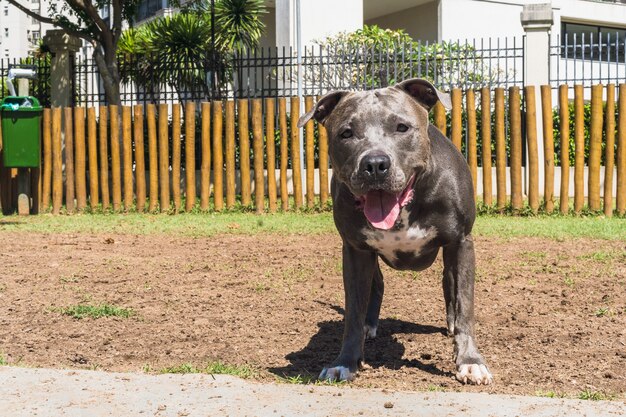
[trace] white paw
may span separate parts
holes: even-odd
[[[365,326],[364,324],[364,329],[365,339],[373,339],[376,337],[377,331],[377,326],[375,326],[373,327],[366,324]]]
[[[488,385],[493,383],[493,377],[486,366],[483,364],[464,364],[459,367],[456,374],[456,377],[460,382],[473,384],[478,385]]]
[[[320,374],[319,377],[320,380],[325,380],[333,382],[336,381],[350,381],[354,379],[356,373],[351,372],[348,368],[341,366],[330,368],[324,368]]]

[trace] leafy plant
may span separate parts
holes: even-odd
[[[231,52],[256,47],[265,27],[260,17],[266,10],[262,0],[218,0],[215,4],[215,29],[213,33],[209,2],[195,2],[188,5],[178,14],[155,19],[137,29],[131,28],[124,32],[120,40],[118,52],[118,59],[123,81],[134,81],[153,101],[162,88],[171,87],[178,93],[179,99],[184,100],[186,96],[210,98],[211,88],[213,82],[222,87],[226,86],[235,72],[235,64],[231,57]]]
[[[122,308],[107,304],[98,305],[98,306],[80,304],[60,309],[61,313],[77,319],[81,319],[87,317],[94,319],[105,317],[115,317],[128,318],[135,314],[131,309]]]
[[[478,51],[471,45],[458,42],[446,42],[427,44],[415,41],[403,30],[383,29],[376,25],[364,25],[364,27],[353,32],[344,32],[316,41],[319,51],[315,48],[315,56],[307,57],[310,70],[303,74],[304,82],[313,85],[322,84],[326,89],[367,88],[384,87],[412,77],[421,77],[431,81],[438,85],[447,87],[459,84],[484,83],[494,79],[504,80],[516,74],[497,68],[489,68]],[[288,75],[290,80],[296,79],[297,73],[292,70]]]

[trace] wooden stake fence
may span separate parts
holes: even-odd
[[[137,105],[134,109],[134,133],[133,131],[135,150],[135,155],[136,173],[135,177],[136,185],[136,208],[138,212],[143,212],[145,208],[146,194],[145,160],[144,118],[143,111],[143,106]]]
[[[490,207],[492,203],[492,171],[491,136],[491,93],[490,88],[486,87],[481,90],[481,125],[482,147],[483,186],[483,204]]]
[[[539,181],[538,176],[539,170],[537,133],[536,116],[536,94],[534,86],[526,86],[525,93],[527,117],[527,135],[529,180],[528,195],[529,206],[532,212],[535,213],[539,210]]]
[[[175,212],[179,212],[181,209],[181,134],[181,111],[180,104],[176,103],[172,105],[172,136],[171,140],[172,156],[171,162],[172,182],[172,196]],[[195,164],[193,169],[195,170]]]
[[[226,207],[230,209],[235,206],[236,198],[236,164],[235,129],[235,102],[231,100],[226,102],[226,108],[225,117],[226,121],[225,136],[225,154],[226,158],[225,162],[226,170]]]
[[[44,109],[42,135],[41,208],[59,214],[64,203],[68,213],[101,207],[106,210],[112,200],[114,210],[144,212],[149,193],[148,210],[192,211],[200,193],[200,208],[206,212],[212,195],[215,210],[251,205],[252,171],[254,175],[254,205],[256,212],[284,210],[315,207],[317,180],[319,180],[319,201],[323,208],[329,199],[329,138],[325,128],[314,121],[309,121],[304,128],[306,170],[301,170],[299,116],[300,100],[294,96],[288,104],[286,98],[217,101],[201,104],[198,117],[195,102],[186,102],[183,113],[180,105],[153,105],[137,106],[64,109]],[[475,190],[481,172],[483,204],[492,205],[492,131],[494,132],[497,209],[504,212],[508,203],[514,212],[523,210],[526,195],[531,211],[538,212],[540,187],[543,191],[546,213],[553,210],[554,186],[558,185],[561,214],[569,211],[570,124],[568,86],[559,86],[558,93],[561,183],[554,184],[554,153],[552,88],[541,86],[541,107],[544,138],[537,138],[535,98],[535,86],[527,86],[521,91],[517,87],[480,90],[481,129],[477,130],[476,98],[474,90],[454,90],[450,131],[456,147],[461,148],[463,135],[466,139],[465,151]],[[591,99],[592,116],[590,125],[585,127],[583,86],[574,86],[574,212],[584,209],[585,132],[590,131],[588,188],[589,210],[602,210],[606,216],[626,214],[626,84],[621,84],[616,98],[614,85],[606,86],[606,106],[602,99],[604,85],[593,86]],[[9,207],[13,198],[14,170],[3,170],[2,203]],[[538,151],[539,139],[544,147],[545,180],[540,185]],[[200,191],[196,192],[196,139],[201,150]],[[445,131],[445,113],[435,109],[435,123]],[[528,165],[523,167],[524,132],[526,136]],[[314,106],[314,97],[306,97],[304,111]],[[510,170],[510,195],[507,195],[507,165]],[[600,172],[604,168],[604,184],[601,191]],[[525,189],[523,180],[524,168],[529,179]],[[144,138],[144,121],[147,129],[147,145]],[[522,119],[522,102],[527,113]],[[200,138],[196,132],[196,125],[200,125]],[[603,156],[606,167],[599,166]],[[492,105],[495,109],[494,120],[491,114]],[[316,161],[319,177],[314,173]],[[146,147],[149,163],[144,158]],[[603,136],[606,140],[602,156]],[[277,167],[281,176],[275,177]],[[619,120],[615,123],[616,110]]]
[[[275,101],[271,98],[267,98],[265,101],[266,115],[265,113],[266,125],[266,136],[267,172],[268,194],[268,208],[271,213],[275,212],[277,209],[277,186],[275,172],[275,109]]]
[[[547,85],[541,85],[542,108],[542,112],[544,143],[544,171],[545,175],[544,182],[544,208],[547,213],[551,213],[554,209],[554,148],[553,125],[552,105],[551,92],[551,87]]]
[[[569,171],[570,167],[569,158],[569,142],[570,138],[569,115],[568,86],[562,84],[559,88],[559,98],[560,140],[561,183],[560,192],[560,212],[563,214],[567,214],[569,210]]]
[[[574,106],[575,104],[575,131],[574,135],[575,141],[575,165],[574,182],[575,186],[574,201],[574,212],[579,214],[583,207],[584,201],[584,147],[585,143],[584,134],[584,112],[583,89],[583,85],[575,85],[574,89],[575,93]]]
[[[509,90],[509,110],[510,132],[510,172],[511,194],[511,205],[513,210],[517,211],[521,210],[523,205],[522,188],[522,136],[521,113],[520,107],[521,103],[520,93],[518,87],[511,87]]]
[[[192,211],[195,205],[197,195],[196,190],[196,178],[195,155],[195,143],[196,145],[195,130],[196,122],[195,118],[196,107],[193,101],[186,102],[185,111],[185,211],[189,212]]]

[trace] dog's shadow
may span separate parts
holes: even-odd
[[[446,328],[417,324],[391,318],[387,318],[379,321],[377,338],[365,341],[365,362],[373,368],[385,367],[391,369],[399,369],[403,367],[409,367],[416,368],[434,375],[443,376],[453,376],[450,372],[444,371],[431,364],[425,363],[418,359],[409,359],[403,358],[405,350],[404,346],[393,336],[397,334],[412,334],[421,335],[438,333],[446,335]],[[344,324],[343,320],[318,322],[318,332],[312,336],[309,342],[303,349],[290,353],[284,357],[291,363],[285,367],[270,368],[269,371],[280,377],[288,378],[305,376],[316,377],[324,365],[328,365],[338,354],[341,346]],[[343,315],[343,309],[336,306],[320,303],[329,307]]]

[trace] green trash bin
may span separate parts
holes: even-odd
[[[13,168],[32,167],[40,167],[41,119],[42,108],[37,98],[30,96],[8,96],[3,99],[0,105],[1,115],[2,140],[3,144],[2,155],[4,166]]]

